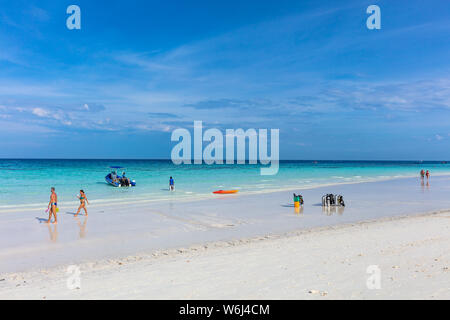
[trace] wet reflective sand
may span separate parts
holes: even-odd
[[[246,195],[218,195],[206,200],[158,202],[122,205],[93,205],[89,207],[89,219],[83,215],[74,218],[75,208],[60,207],[57,225],[48,225],[42,222],[46,219],[44,211],[32,211],[5,213],[0,213],[0,272],[9,271],[19,271],[64,263],[74,263],[95,259],[111,258],[173,247],[184,247],[208,241],[235,239],[330,225],[408,214],[414,214],[450,208],[450,176],[441,176],[422,183],[419,178],[410,178],[379,182],[339,185],[306,190],[292,190],[303,195],[306,204],[300,208],[295,208],[292,202],[292,192],[276,192],[268,194]],[[327,193],[343,194],[346,207],[321,208],[321,196]]]

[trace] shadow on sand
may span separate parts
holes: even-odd
[[[37,219],[39,223],[47,223],[48,219],[47,218],[43,218],[37,217],[35,218]]]

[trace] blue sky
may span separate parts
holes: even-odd
[[[450,1],[444,1],[206,1],[45,1],[0,1],[0,158],[168,158],[174,143],[170,143],[171,132],[178,127],[191,128],[194,120],[202,120],[206,127],[229,128],[280,128],[280,158],[285,159],[380,159],[417,160],[450,159]],[[73,3],[81,7],[81,30],[68,30],[66,8]],[[381,7],[381,30],[368,30],[366,8],[373,3]]]

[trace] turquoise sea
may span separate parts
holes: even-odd
[[[46,206],[49,197],[50,187],[55,186],[60,204],[77,203],[77,195],[80,189],[84,189],[91,202],[124,202],[197,198],[213,196],[211,192],[220,189],[240,189],[240,193],[257,193],[288,189],[305,188],[332,184],[384,180],[393,178],[418,176],[421,169],[430,170],[432,175],[450,174],[450,164],[441,161],[431,162],[357,161],[281,161],[278,174],[273,176],[260,176],[260,165],[175,165],[169,160],[11,160],[0,160],[0,208]],[[109,171],[109,166],[123,166],[129,178],[136,180],[138,186],[131,188],[115,188],[105,183],[104,177]],[[170,176],[174,176],[176,188],[175,192],[168,192],[168,181]]]

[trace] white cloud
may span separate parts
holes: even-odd
[[[33,114],[38,116],[41,117],[49,117],[50,114],[49,111],[46,110],[41,108],[34,108],[32,111]]]

